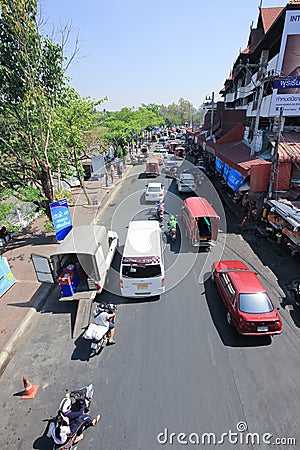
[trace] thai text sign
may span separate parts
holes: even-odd
[[[287,10],[286,12],[285,23],[282,36],[280,52],[278,58],[276,72],[278,74],[282,77],[275,81],[274,88],[271,100],[269,115],[272,116],[279,116],[281,109],[283,112],[283,116],[300,116],[300,50],[300,10]]]
[[[72,229],[72,221],[69,209],[66,198],[62,200],[58,201],[50,204],[51,215],[55,231],[57,240],[63,240]]]

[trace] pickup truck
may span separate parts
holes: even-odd
[[[75,300],[79,301],[76,323],[81,311],[85,318],[81,318],[81,322],[88,322],[92,303],[98,293],[100,294],[105,284],[107,274],[109,270],[117,248],[119,239],[116,232],[109,230],[107,231],[105,227],[100,225],[86,225],[73,228],[49,258],[40,255],[32,254],[31,256],[37,277],[38,281],[52,283],[58,282],[60,287],[61,295],[60,301],[70,301]]]

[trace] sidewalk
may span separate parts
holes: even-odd
[[[39,217],[29,226],[16,235],[6,246],[0,248],[3,257],[7,258],[11,270],[17,281],[0,299],[0,376],[4,370],[15,350],[15,346],[26,329],[38,315],[41,306],[53,288],[52,284],[41,283],[37,281],[31,258],[32,253],[50,256],[57,244],[54,232],[46,232],[44,228],[45,218]],[[129,175],[131,167],[129,164],[123,174],[123,178],[114,177],[113,186],[110,181],[107,188],[104,180],[101,186],[99,180],[86,182],[87,193],[92,201],[92,205],[88,205],[86,198],[81,189],[77,188],[72,189],[76,199],[75,206],[69,206],[74,226],[91,224],[106,207],[110,200],[112,194],[122,187],[122,181]]]

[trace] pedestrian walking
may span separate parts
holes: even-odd
[[[111,183],[113,183],[114,179],[114,166],[112,163],[110,169]]]
[[[122,164],[119,164],[118,167],[118,174],[119,178],[122,178],[122,170],[123,172]]]

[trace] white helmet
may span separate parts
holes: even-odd
[[[68,412],[71,408],[72,403],[70,398],[64,398],[61,402],[59,406],[59,409],[63,414]]]

